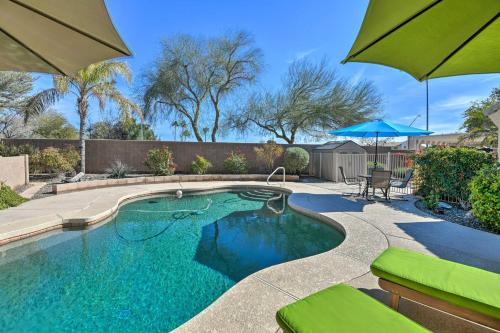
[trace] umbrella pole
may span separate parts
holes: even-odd
[[[374,169],[378,168],[377,167],[378,150],[378,132],[376,132],[376,141],[375,154]]]
[[[429,94],[428,83],[428,79],[426,79],[426,113],[426,129],[428,132],[429,128]]]

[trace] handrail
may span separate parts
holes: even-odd
[[[286,176],[286,172],[284,167],[281,166],[281,167],[276,168],[268,177],[266,181],[268,185],[271,185],[269,181],[271,178],[277,171],[282,170],[283,170],[283,185],[285,185]]]
[[[282,192],[279,196],[273,197],[267,200],[266,204],[267,208],[273,212],[278,215],[282,214],[284,211],[286,206],[285,201],[285,197],[283,193]],[[269,203],[272,201],[275,201],[280,199],[283,199],[282,208],[279,210],[276,209],[272,207]]]

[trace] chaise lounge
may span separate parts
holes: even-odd
[[[379,277],[379,284],[381,288],[391,293],[391,306],[398,311],[400,296],[431,307],[495,329],[500,331],[500,274],[495,273],[399,248],[391,247],[384,252],[372,263],[371,268],[372,273]]]
[[[389,333],[429,333],[430,331],[360,291],[348,285],[340,284],[325,289],[284,307],[277,312],[276,318],[279,325],[285,333],[360,333],[378,333],[382,332]]]

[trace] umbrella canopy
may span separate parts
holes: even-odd
[[[404,125],[397,124],[379,119],[367,122],[349,127],[331,131],[328,133],[337,136],[363,137],[365,138],[376,137],[375,158],[374,166],[377,167],[378,143],[378,137],[418,136],[431,134],[432,132]]]
[[[109,16],[103,0],[1,0],[0,5],[0,70],[40,72],[70,75],[93,63],[121,56],[132,55],[115,29]]]
[[[356,125],[332,131],[328,133],[330,134],[338,136],[363,137],[388,137],[411,136],[430,135],[432,132],[390,122],[379,119]]]
[[[364,62],[385,65],[405,71],[420,81],[433,78],[469,74],[492,73],[500,72],[500,0],[426,0],[412,1],[390,0],[371,0],[359,33],[349,53],[343,62]]]

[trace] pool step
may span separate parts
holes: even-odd
[[[269,191],[261,190],[250,190],[252,191],[241,192],[238,194],[242,197],[249,200],[267,201],[269,199],[274,197],[278,194],[277,193]]]

